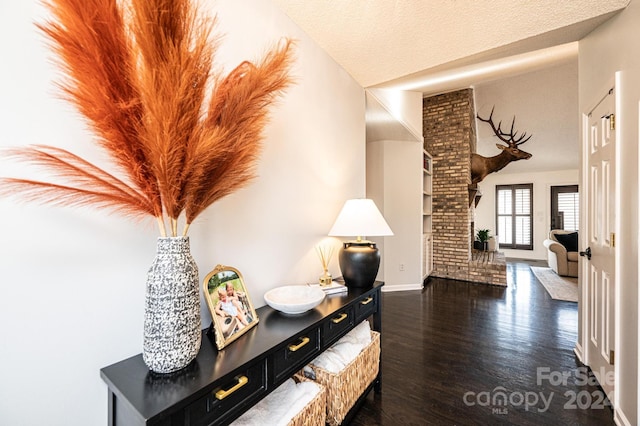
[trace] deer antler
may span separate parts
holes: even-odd
[[[501,120],[498,124],[497,129],[492,119],[493,114],[495,106],[492,110],[488,119],[484,119],[477,115],[477,118],[482,121],[489,123],[493,130],[496,136],[511,147],[515,147],[519,145],[523,144],[529,140],[533,136],[531,135],[527,136],[525,131],[521,136],[517,138],[517,132],[514,133],[515,116],[513,117],[511,128],[509,133],[505,133],[501,128]]]

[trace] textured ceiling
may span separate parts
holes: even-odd
[[[365,88],[381,88],[422,92],[424,96],[470,87],[480,88],[498,81],[507,85],[517,83],[511,90],[530,87],[532,79],[568,67],[577,67],[578,41],[627,5],[630,0],[306,0],[273,0],[296,23]],[[542,118],[547,109],[543,104],[537,113],[531,110],[521,111],[518,124],[536,135],[529,148],[537,161],[521,161],[509,165],[509,173],[516,173],[549,170],[577,169],[579,145],[576,127],[557,125],[565,131],[573,132],[562,137],[543,126],[536,127],[537,121],[527,122],[525,117],[538,117],[543,124],[558,117]],[[416,137],[395,120],[385,108],[371,100],[367,95],[367,136],[374,139],[411,140]],[[517,105],[511,104],[509,113],[516,113]],[[495,151],[484,155],[496,155],[494,144],[486,142]],[[570,123],[575,114],[564,118],[565,123]]]
[[[502,0],[273,0],[277,5],[364,87],[393,87],[397,84],[412,82],[412,90],[422,90],[418,80],[441,72],[542,49],[578,40],[628,4],[630,0],[546,0],[524,1]]]

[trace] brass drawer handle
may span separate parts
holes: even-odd
[[[247,377],[243,375],[238,378],[238,383],[231,388],[227,390],[219,390],[215,393],[215,397],[219,400],[221,400],[225,398],[249,382]]]
[[[302,336],[301,341],[299,344],[295,345],[292,344],[288,346],[288,350],[291,352],[295,352],[296,351],[302,347],[309,343],[310,339],[307,337],[303,337]]]
[[[339,317],[331,319],[334,324],[337,324],[344,320],[348,315],[345,313],[341,313]]]
[[[361,300],[361,305],[366,305],[372,302],[373,300],[373,298],[372,297],[368,297],[368,298],[362,301]]]

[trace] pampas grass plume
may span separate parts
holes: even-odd
[[[161,235],[165,236],[167,223],[171,235],[176,237],[179,217],[184,216],[184,236],[195,218],[214,202],[246,186],[255,176],[255,166],[262,149],[263,130],[267,122],[269,108],[292,82],[289,73],[293,58],[293,41],[286,39],[269,50],[260,61],[241,63],[227,75],[212,72],[215,55],[221,36],[213,32],[217,20],[201,15],[192,0],[50,0],[45,2],[52,15],[51,20],[36,25],[48,39],[63,75],[59,85],[63,97],[74,105],[87,121],[96,136],[95,140],[108,154],[124,177],[119,178],[63,149],[41,145],[7,149],[5,155],[45,169],[61,182],[50,182],[6,177],[0,179],[0,195],[18,194],[22,199],[64,206],[94,206],[108,209],[133,218],[153,216],[158,220]]]

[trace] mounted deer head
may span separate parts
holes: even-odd
[[[494,109],[493,108],[488,119],[484,119],[477,115],[477,118],[481,121],[489,123],[495,134],[500,140],[508,145],[496,144],[497,147],[503,151],[500,154],[492,157],[485,157],[472,152],[471,157],[471,170],[472,184],[476,184],[481,181],[489,174],[500,170],[513,161],[532,158],[532,154],[519,149],[518,146],[523,144],[530,139],[532,135],[527,136],[526,132],[519,136],[514,131],[515,115],[512,122],[511,128],[509,133],[502,131],[500,121],[496,129],[496,127],[492,119]]]

